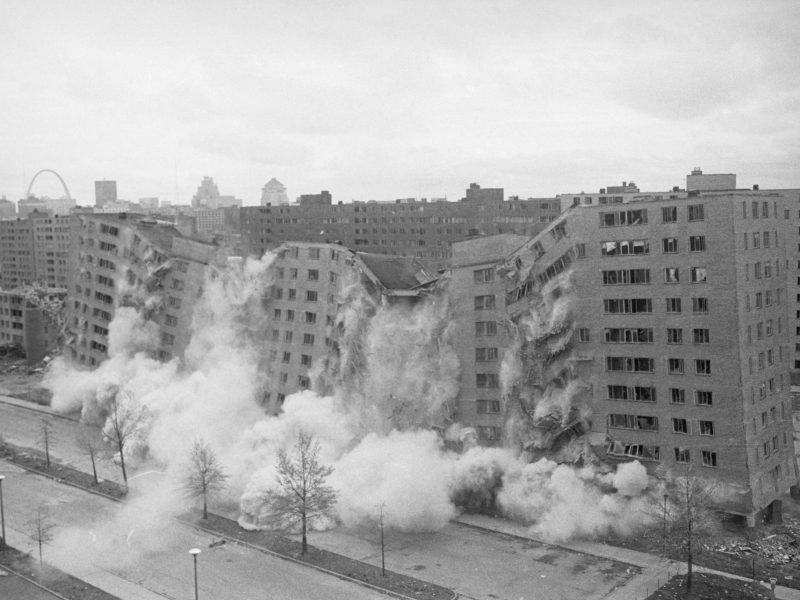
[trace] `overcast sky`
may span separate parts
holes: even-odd
[[[685,175],[696,165],[708,173],[737,172],[739,187],[800,187],[800,1],[647,2],[491,1],[231,1],[144,2],[0,0],[0,192],[15,200],[23,196],[34,173],[47,167],[60,173],[79,203],[94,204],[94,179],[117,179],[120,197],[133,200],[147,196],[188,203],[204,175],[213,176],[221,191],[257,205],[263,185],[274,176],[286,185],[290,197],[329,189],[336,200],[387,200],[412,196],[460,198],[471,181],[527,198],[586,191],[633,180],[645,191],[685,185]],[[36,195],[62,195],[56,178],[43,173],[32,188]]]

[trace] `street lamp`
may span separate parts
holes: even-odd
[[[194,562],[194,582],[195,600],[198,600],[198,591],[197,568],[197,555],[201,553],[201,550],[197,548],[193,548],[188,551],[193,556]]]
[[[0,526],[2,535],[0,538],[0,551],[5,550],[6,544],[6,537],[5,526],[4,513],[3,502],[2,487],[2,483],[5,478],[5,475],[0,475]]]

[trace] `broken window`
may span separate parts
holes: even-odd
[[[703,283],[707,281],[707,272],[706,268],[698,267],[692,267],[690,271],[691,275],[691,282],[696,283]]]

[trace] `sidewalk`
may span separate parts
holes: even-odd
[[[0,395],[0,403],[4,403],[37,412],[48,414],[54,417],[72,421],[80,421],[77,413],[66,415],[57,411],[47,406],[5,395]]]
[[[686,564],[662,558],[658,556],[637,551],[590,541],[571,541],[554,545],[599,557],[612,559],[642,568],[642,573],[634,577],[624,585],[606,596],[607,600],[634,600],[646,598],[649,593],[653,593],[659,585],[663,585],[672,575],[685,573]],[[528,533],[528,527],[501,519],[481,515],[465,514],[457,518],[456,522],[468,526],[495,531],[522,538],[539,541]],[[800,590],[776,585],[775,597],[781,600],[800,600]],[[708,573],[743,581],[753,581],[749,578],[694,565],[694,572]],[[769,584],[762,582],[766,590],[769,590]]]

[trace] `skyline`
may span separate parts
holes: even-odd
[[[8,2],[0,6],[0,30],[9,52],[0,55],[0,75],[7,91],[0,99],[2,147],[0,151],[0,194],[18,201],[36,171],[50,168],[62,175],[78,203],[94,204],[94,180],[116,179],[120,198],[159,197],[188,204],[205,174],[213,177],[221,192],[257,205],[263,185],[274,176],[286,186],[290,198],[327,189],[337,201],[429,197],[461,198],[471,181],[525,198],[587,191],[634,180],[643,191],[685,186],[685,175],[698,165],[707,173],[736,173],[740,187],[800,187],[795,171],[800,161],[800,77],[794,64],[800,45],[793,31],[800,22],[800,5],[790,2],[630,3],[523,3],[321,2],[217,5],[209,2],[161,4]],[[32,191],[38,195],[61,196],[57,179],[43,175]]]

